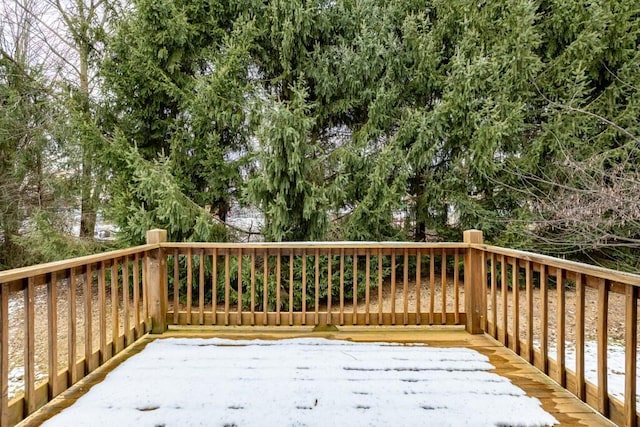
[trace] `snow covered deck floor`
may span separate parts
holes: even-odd
[[[464,373],[465,378],[459,378],[456,387],[460,387],[461,395],[454,397],[460,407],[478,404],[486,406],[470,410],[476,413],[476,418],[468,419],[466,423],[459,417],[466,416],[454,410],[451,414],[451,423],[455,425],[460,424],[477,425],[480,418],[489,421],[491,411],[498,413],[506,413],[510,410],[518,410],[523,414],[534,414],[539,425],[542,418],[535,410],[537,404],[531,405],[527,398],[517,400],[518,390],[506,381],[494,376],[489,380],[492,388],[498,387],[502,390],[489,391],[490,398],[494,399],[493,403],[480,397],[466,403],[462,391],[474,387],[472,375],[486,376],[496,374],[507,379],[515,386],[522,390],[529,396],[537,398],[542,403],[542,408],[562,425],[604,426],[612,424],[525,361],[488,336],[482,335],[471,335],[460,329],[445,328],[375,327],[362,328],[355,327],[351,328],[341,327],[339,331],[313,331],[309,328],[291,328],[287,327],[269,328],[226,327],[214,329],[204,329],[184,328],[174,329],[163,335],[161,339],[170,338],[209,338],[213,337],[238,340],[267,340],[291,338],[325,338],[372,343],[421,343],[428,348],[443,349],[459,349],[460,351],[450,350],[421,354],[418,359],[427,364],[442,363],[435,360],[431,362],[429,354],[448,353],[444,358],[450,364],[456,364],[457,368],[453,370],[444,366],[436,375],[445,375],[442,379],[435,381],[435,389],[429,392],[429,400],[435,402],[434,411],[426,412],[418,419],[404,419],[408,411],[403,407],[386,408],[388,413],[380,412],[371,419],[387,424],[386,417],[391,417],[397,421],[397,425],[430,425],[429,421],[442,426],[442,420],[436,419],[444,414],[436,406],[443,407],[448,403],[438,403],[442,395],[455,393],[455,390],[447,390],[456,382],[454,376],[467,369],[462,367],[473,368],[474,374]],[[424,370],[433,371],[429,369],[422,369],[413,362],[400,362],[406,359],[396,354],[391,354],[386,358],[381,355],[389,349],[393,352],[393,347],[362,348],[342,347],[343,341],[331,346],[339,352],[343,349],[352,360],[346,359],[335,366],[331,363],[325,366],[322,356],[315,361],[310,354],[324,349],[317,347],[323,343],[317,340],[305,340],[296,342],[303,344],[302,348],[295,348],[287,343],[280,342],[275,346],[255,346],[255,350],[248,347],[235,347],[228,349],[232,352],[240,350],[244,352],[258,351],[260,347],[269,351],[253,358],[256,363],[255,369],[261,369],[261,375],[252,374],[252,378],[260,380],[253,384],[241,384],[235,379],[223,393],[217,395],[216,403],[233,409],[228,410],[230,416],[229,421],[234,421],[232,425],[257,425],[250,420],[261,420],[268,424],[268,411],[252,404],[260,398],[252,395],[258,393],[264,396],[264,391],[257,391],[257,387],[265,385],[265,375],[280,379],[283,374],[272,369],[278,365],[277,351],[284,353],[295,359],[295,352],[303,354],[296,363],[309,358],[309,365],[323,365],[318,373],[302,371],[306,380],[314,379],[314,387],[329,387],[322,396],[333,396],[344,401],[335,390],[349,388],[348,383],[340,383],[328,381],[323,382],[325,375],[333,379],[331,369],[351,370],[350,375],[364,375],[362,379],[375,387],[375,381],[371,381],[371,372],[356,372],[364,369],[368,371],[404,371],[411,370],[410,376],[417,378],[424,374]],[[57,398],[25,421],[23,425],[39,425],[72,405],[94,385],[102,382],[106,375],[130,357],[140,352],[151,342],[158,337],[147,335],[131,348],[123,352],[103,367]],[[295,407],[317,409],[315,412],[321,412],[323,402],[313,401],[312,396],[305,396],[299,385],[294,391],[290,385],[278,389],[274,386],[270,393],[280,396],[291,394],[290,399],[304,401]],[[384,404],[380,405],[379,395],[391,395],[399,383],[407,379],[387,377],[383,375],[384,390],[373,390],[365,396],[355,396],[363,401],[373,399],[372,409],[377,410],[384,409]],[[161,351],[166,352],[168,365],[163,367],[161,358],[152,364],[157,376],[162,378],[164,369],[174,369],[176,364],[169,361],[172,346],[185,344],[184,340],[173,341],[162,343],[155,343],[148,350],[157,350],[159,344],[167,344]],[[238,355],[229,353],[230,366],[220,378],[221,383],[228,375],[230,380],[234,378],[231,371],[243,372],[246,361],[233,362]],[[186,397],[190,404],[200,395],[197,391],[203,387],[197,387],[197,375],[196,378],[182,378],[181,381],[191,382]],[[136,416],[135,409],[141,412],[153,412],[157,409],[161,409],[163,404],[150,402],[147,408],[144,404],[129,402],[133,409],[132,416]],[[296,421],[292,421],[291,425],[312,425],[319,420],[322,425],[336,424],[327,418],[327,412],[322,419],[307,418]],[[360,416],[354,412],[367,412],[370,406],[355,402],[359,405],[350,405],[353,414],[343,413],[346,418]],[[115,398],[114,406],[128,407],[126,401],[138,397],[128,389],[128,393],[123,391],[122,402]],[[193,358],[193,354],[199,354],[192,345],[184,347],[184,358]],[[263,414],[239,414],[246,407],[257,407]],[[102,418],[102,422],[116,420],[112,419],[104,420],[105,414],[89,413],[89,421],[93,415],[96,421]],[[409,394],[402,402],[408,402],[417,399],[410,394],[420,394],[424,391],[413,393],[409,389]],[[198,402],[202,407],[211,406],[211,395],[209,395],[206,402]],[[164,419],[170,425],[177,420],[173,414]],[[503,418],[498,417],[492,423],[500,425],[502,419],[508,423],[506,414]],[[247,400],[247,396],[253,396],[254,401],[248,401],[238,405],[232,402]],[[386,364],[378,367],[375,361],[384,359]],[[133,359],[122,366],[135,366]],[[389,360],[402,365],[389,367]],[[194,341],[194,343],[202,345],[211,341]],[[232,419],[233,412],[238,412],[237,420]],[[139,364],[143,361],[138,356],[134,361]],[[216,346],[224,345],[225,341],[217,341]],[[354,357],[352,353],[362,350],[361,354]],[[405,384],[402,393],[407,393],[406,387],[412,387]],[[146,376],[150,389],[154,387]],[[276,358],[269,360],[269,352]],[[477,389],[478,395],[482,395],[482,390]],[[359,394],[350,390],[347,394]],[[312,410],[306,411],[310,418]],[[360,383],[360,387],[366,387],[365,383]],[[524,422],[537,422],[530,419]],[[177,392],[170,387],[171,393]],[[376,360],[364,360],[372,357]],[[120,410],[121,417],[125,410]],[[500,402],[497,406],[495,398]],[[115,380],[113,375],[109,380]],[[442,391],[441,396],[436,391]],[[520,410],[518,405],[524,405]],[[288,360],[283,356],[282,361]],[[117,424],[122,425],[121,419]],[[534,412],[525,412],[532,409]],[[365,420],[359,417],[360,422]],[[486,364],[487,358],[490,365]],[[427,375],[433,375],[432,371]],[[470,351],[462,349],[476,350]]]

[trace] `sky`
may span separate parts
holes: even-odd
[[[375,426],[389,425],[400,426],[434,425],[441,426],[483,426],[506,425],[539,426],[556,424],[556,420],[542,409],[539,400],[528,396],[507,379],[489,371],[493,369],[487,357],[474,350],[462,348],[434,348],[423,345],[407,345],[383,343],[355,343],[314,338],[306,338],[272,341],[180,338],[154,340],[140,353],[126,360],[72,406],[47,422],[45,426],[128,426],[325,426],[330,425]]]

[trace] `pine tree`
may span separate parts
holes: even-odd
[[[501,173],[504,159],[521,152],[524,141],[522,137],[527,128],[528,102],[534,91],[528,82],[541,66],[535,52],[541,39],[534,29],[536,17],[534,2],[514,0],[506,3],[476,4],[461,1],[433,2],[404,1],[379,7],[380,25],[377,40],[381,40],[382,73],[376,78],[375,95],[368,107],[366,120],[360,131],[362,137],[380,145],[393,144],[392,151],[405,157],[389,167],[407,172],[404,185],[393,184],[387,192],[395,195],[396,200],[406,200],[414,227],[410,232],[417,241],[430,237],[458,240],[464,228],[482,228],[490,239],[500,234],[502,221],[509,217],[518,204],[506,186],[496,188],[495,181]]]
[[[306,103],[307,93],[302,84],[291,88],[292,99],[289,103],[273,101],[266,104],[257,136],[261,146],[257,160],[259,167],[255,176],[250,180],[247,188],[249,200],[262,208],[265,214],[265,228],[263,232],[265,239],[271,241],[289,241],[320,240],[324,238],[327,227],[327,199],[322,164],[314,153],[315,148],[310,141],[310,132],[314,124],[313,118],[309,116],[309,109]]]
[[[11,57],[4,50],[0,56],[0,267],[15,267],[23,265],[25,261],[24,251],[19,244],[19,236],[31,211],[48,208],[51,201],[51,192],[47,184],[51,171],[46,169],[46,154],[50,144],[46,136],[48,121],[49,102],[42,84],[42,76],[35,70],[30,70],[24,62],[19,62],[21,56]]]
[[[305,117],[312,119],[306,138],[308,163],[314,171],[306,185],[310,188],[322,188],[323,192],[315,198],[316,191],[308,191],[306,196],[312,206],[323,207],[333,222],[329,229],[331,237],[369,240],[397,238],[400,233],[391,226],[392,212],[400,206],[404,193],[402,172],[404,164],[403,158],[390,144],[392,112],[388,110],[395,95],[386,87],[385,70],[395,54],[393,28],[388,26],[385,3],[372,0],[359,2],[344,1],[330,2],[270,2],[259,25],[262,29],[252,56],[262,81],[263,92],[288,105],[298,104],[296,88],[305,87]],[[271,152],[270,161],[283,165],[288,163],[288,153],[281,152],[274,156]],[[272,195],[276,200],[290,200],[287,188],[281,188]],[[264,200],[264,195],[254,193],[259,187],[248,187],[250,200]],[[286,236],[289,228],[284,222],[279,222],[279,236]],[[292,229],[304,229],[305,224],[297,223]],[[389,127],[384,129],[378,122],[385,122]],[[306,237],[318,235],[310,230]],[[376,174],[375,179],[369,180],[371,172]],[[296,210],[295,205],[287,205],[288,209]]]
[[[247,112],[244,101],[248,83],[247,47],[252,37],[252,18],[246,14],[242,3],[215,3],[195,1],[135,1],[136,11],[120,25],[117,35],[110,43],[109,56],[103,67],[107,87],[113,95],[113,102],[119,117],[118,126],[127,142],[143,159],[153,163],[159,159],[169,159],[161,162],[164,176],[172,178],[171,186],[161,186],[156,189],[157,197],[144,199],[136,197],[134,163],[127,159],[132,150],[118,151],[116,145],[112,155],[112,168],[116,172],[112,184],[113,216],[126,231],[129,212],[140,210],[149,221],[137,224],[137,230],[151,222],[157,226],[181,231],[169,237],[178,240],[195,238],[192,223],[185,227],[171,226],[184,221],[167,203],[175,197],[169,191],[180,192],[180,198],[196,204],[204,212],[209,209],[224,221],[234,193],[238,189],[246,141]],[[123,236],[132,241],[140,241],[139,233]],[[159,211],[167,213],[160,216],[151,214]],[[198,237],[210,238],[209,234]]]

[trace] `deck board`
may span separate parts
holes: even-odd
[[[487,335],[470,335],[462,329],[447,327],[358,327],[322,328],[314,330],[309,327],[190,327],[174,328],[162,335],[146,335],[129,348],[45,406],[24,421],[21,426],[36,426],[70,406],[94,385],[102,381],[104,377],[126,359],[142,351],[147,344],[155,339],[182,337],[200,337],[205,338],[216,337],[234,339],[278,339],[308,337],[339,339],[357,342],[369,342],[424,343],[434,347],[463,347],[473,349],[487,356],[490,362],[495,368],[492,372],[507,378],[531,396],[540,399],[543,408],[557,419],[561,426],[613,426],[613,424],[534,367],[492,338]]]

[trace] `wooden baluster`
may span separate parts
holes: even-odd
[[[230,322],[230,250],[227,249],[224,254],[225,260],[225,280],[224,303],[224,320],[225,326],[229,326]]]
[[[509,347],[508,320],[508,300],[507,277],[507,264],[508,260],[503,256],[501,256],[501,285],[502,307],[502,323],[503,337],[502,342],[505,347]]]
[[[140,329],[141,320],[140,317],[140,298],[139,291],[140,293],[139,272],[139,265],[140,261],[138,252],[136,253],[134,258],[133,271],[133,301],[135,308],[134,314],[135,330],[135,338],[137,339],[141,336]]]
[[[36,409],[35,386],[35,293],[35,277],[28,278],[28,284],[24,294],[25,298],[24,302],[25,308],[25,343],[24,362],[25,368],[24,376],[26,412],[27,415],[33,413]]]
[[[255,270],[256,250],[254,247],[251,252],[251,291],[250,300],[251,308],[250,306],[251,314],[251,326],[255,326],[256,322],[255,315],[255,288],[256,284],[255,275]]]
[[[314,324],[317,326],[319,323],[319,281],[320,275],[319,262],[320,258],[319,254],[319,250],[316,248],[314,253],[315,257],[315,292],[314,297],[315,295],[314,314]]]
[[[242,302],[243,294],[242,265],[243,259],[242,248],[238,248],[237,261],[237,318],[236,323],[238,326],[242,325],[242,312],[243,300]]]
[[[53,272],[50,276],[47,285],[48,341],[48,371],[49,375],[48,384],[48,401],[54,398],[58,389],[58,351],[57,347],[58,341],[57,312],[57,272]]]
[[[353,278],[352,282],[353,296],[353,313],[352,324],[355,325],[357,324],[357,308],[358,301],[357,297],[358,291],[358,262],[357,249],[354,249],[354,251],[352,259],[353,263],[352,265],[353,269],[353,274],[352,272]]]
[[[511,286],[512,290],[512,309],[513,317],[512,321],[513,335],[513,344],[512,346],[513,350],[516,354],[520,354],[520,333],[519,331],[520,327],[519,322],[520,318],[519,301],[519,272],[518,259],[514,257],[512,260],[512,282]]]
[[[280,316],[281,306],[281,250],[282,249],[278,248],[276,258],[276,325],[280,326],[281,322]]]
[[[0,286],[0,425],[5,426],[9,426],[8,391],[9,354],[9,306],[8,302],[9,298],[9,286],[3,282]]]
[[[636,409],[637,353],[637,287],[630,285],[626,285],[625,299],[626,303],[625,314],[625,382],[624,405],[625,422],[626,426],[635,426],[637,418]]]
[[[562,387],[566,387],[565,344],[566,330],[565,309],[564,270],[559,268],[556,270],[557,310],[557,361],[557,381]]]
[[[173,252],[173,256],[174,260],[173,265],[173,311],[173,321],[174,325],[178,325],[179,321],[179,311],[180,306],[179,297],[179,287],[180,283],[179,272],[179,253],[177,247]]]
[[[68,316],[68,329],[67,333],[68,339],[68,346],[67,350],[68,362],[67,366],[68,370],[67,378],[68,386],[75,384],[77,380],[76,359],[77,359],[76,348],[77,337],[76,292],[76,278],[75,269],[71,268],[69,271]]]
[[[429,312],[429,324],[434,325],[435,299],[435,259],[434,250],[432,247],[430,250],[430,272],[429,276],[430,284],[430,291]]]
[[[421,325],[421,262],[422,264],[421,256],[421,252],[419,247],[416,252],[416,290],[415,288],[416,294],[416,325]]]
[[[199,290],[199,324],[202,325],[204,324],[204,310],[205,288],[205,258],[204,249],[200,249],[199,262],[199,280],[198,284]]]
[[[582,274],[577,274],[576,281],[576,396],[585,402],[586,400],[585,367],[585,286],[584,279]]]
[[[368,325],[370,324],[370,249],[368,248],[366,249],[365,264],[365,275],[366,273],[365,282],[365,324]]]
[[[129,346],[133,341],[130,334],[131,330],[130,325],[131,308],[129,284],[129,256],[125,256],[123,266],[123,301],[124,317],[123,322],[125,342],[125,346]]]
[[[441,313],[442,317],[441,322],[442,326],[446,324],[447,312],[447,262],[446,251],[443,249],[441,253],[441,289],[442,294]]]
[[[332,254],[331,249],[328,250],[327,261],[328,262],[327,269],[327,324],[329,325],[333,324],[332,313]]]
[[[151,330],[151,319],[149,313],[149,305],[148,278],[148,273],[149,253],[145,253],[145,256],[142,261],[142,269],[141,273],[142,279],[142,302],[143,324],[144,332]]]
[[[533,302],[533,292],[532,277],[531,262],[527,261],[525,265],[525,280],[526,302],[527,317],[526,332],[527,351],[526,360],[533,365],[534,356],[533,349],[533,320],[534,316],[533,309],[534,311]]]
[[[486,251],[481,251],[481,266],[482,288],[482,313],[481,324],[482,330],[486,333],[488,330],[488,304],[487,285],[486,287],[487,279],[487,266]]]
[[[498,329],[497,312],[498,314],[497,305],[497,277],[496,258],[494,253],[490,253],[491,273],[491,293],[492,327],[492,336],[496,339],[498,339]]]
[[[98,277],[98,293],[99,315],[99,328],[100,342],[99,365],[103,364],[108,360],[107,353],[107,340],[106,311],[107,313],[106,304],[106,266],[104,260],[100,264],[100,269]]]
[[[339,294],[340,304],[339,321],[340,325],[344,325],[344,248],[341,248],[340,251],[340,296]]]
[[[409,288],[408,284],[409,274],[409,260],[408,249],[406,248],[404,249],[403,274],[403,324],[407,326],[409,322],[408,315],[408,304],[409,294],[408,296]]]
[[[92,358],[93,348],[92,343],[93,339],[92,328],[92,288],[93,278],[92,265],[88,264],[86,267],[84,284],[83,285],[84,307],[84,365],[84,376],[93,371],[93,367],[91,362]],[[134,289],[134,305],[136,305],[136,312],[135,310],[136,322],[135,329],[138,330],[139,326],[139,302],[137,299],[137,289]],[[135,272],[137,263],[134,267]],[[133,280],[136,281],[135,275]]]
[[[307,297],[307,258],[306,249],[303,249],[302,254],[302,285],[301,283],[302,291],[302,325],[306,325]]]
[[[609,282],[601,278],[598,289],[598,312],[597,335],[598,339],[597,358],[598,370],[597,374],[598,378],[598,410],[607,418],[609,413],[608,378],[608,311],[609,289]]]
[[[292,326],[293,324],[293,320],[294,288],[294,261],[293,248],[289,257],[289,325]]]
[[[541,309],[541,340],[540,347],[542,358],[542,365],[541,369],[545,374],[549,374],[548,355],[548,331],[549,327],[548,320],[548,287],[546,267],[543,263],[540,266],[540,273]]]
[[[119,302],[118,279],[118,260],[113,258],[111,266],[111,278],[110,282],[111,302],[112,328],[112,342],[110,355],[112,356],[116,354],[120,351],[118,344],[119,330]]]
[[[455,249],[454,258],[454,321],[456,325],[460,324],[460,290],[459,285],[460,287],[459,280],[459,254],[458,249]]]
[[[396,255],[395,248],[392,248],[391,251],[391,326],[396,324],[396,281]]]
[[[187,263],[186,272],[187,276],[186,303],[186,324],[191,326],[192,322],[192,303],[193,281],[193,251],[191,247],[189,247],[187,253]]]
[[[378,324],[381,325],[383,324],[383,253],[381,248],[378,248]]]
[[[268,281],[268,269],[269,259],[268,250],[264,248],[263,263],[263,311],[264,315],[263,320],[263,325],[267,326],[268,322],[268,286],[269,288]]]
[[[211,284],[212,290],[212,324],[215,325],[217,324],[217,294],[218,272],[218,249],[213,247],[212,252],[212,280]],[[265,316],[266,319],[266,313]]]

